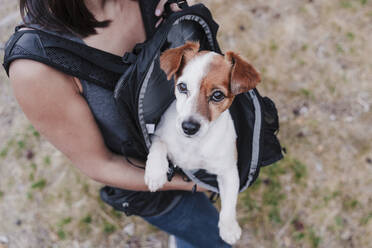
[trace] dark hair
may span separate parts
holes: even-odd
[[[95,28],[100,27],[107,27],[110,22],[109,20],[101,21],[97,21],[85,4],[83,0],[20,0],[20,9],[22,18],[26,25],[29,24],[38,24],[45,28],[55,31],[71,33],[85,37],[96,33]],[[103,4],[106,0],[102,0]]]

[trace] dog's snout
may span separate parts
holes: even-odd
[[[200,128],[200,124],[198,122],[192,121],[186,121],[182,122],[182,128],[185,134],[189,135],[193,135],[197,133],[198,132]]]

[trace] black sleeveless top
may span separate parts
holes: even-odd
[[[125,136],[127,132],[122,132],[123,129],[127,129],[125,122],[121,117],[114,101],[113,91],[101,87],[95,84],[87,82],[86,80],[80,80],[83,88],[83,96],[86,100],[101,131],[106,145],[112,152],[119,154],[121,153],[121,144],[129,138]],[[139,2],[147,39],[151,37],[155,31],[155,24],[158,18],[154,15],[155,9],[159,1],[160,0],[141,0]],[[84,43],[81,39],[74,37],[70,35],[66,35],[65,37],[74,39]]]
[[[125,122],[121,117],[114,101],[113,91],[101,87],[95,84],[87,82],[86,80],[80,80],[83,88],[83,96],[86,100],[93,114],[103,136],[106,145],[112,152],[121,154],[121,144],[129,138],[125,136],[127,132],[122,132],[123,129],[127,129]],[[155,31],[155,25],[158,18],[154,15],[156,6],[160,0],[140,0],[139,2],[147,39],[151,37]],[[81,42],[84,42],[80,39],[77,39]]]

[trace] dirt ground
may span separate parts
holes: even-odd
[[[274,165],[263,169],[257,183],[240,195],[238,211],[239,221],[243,229],[243,235],[236,247],[322,247],[326,248],[353,247],[372,247],[372,42],[372,0],[271,0],[267,1],[247,0],[224,1],[220,0],[201,1],[207,5],[220,25],[219,42],[224,51],[233,50],[248,58],[262,74],[263,81],[258,88],[262,94],[270,97],[276,102],[280,117],[280,139],[287,151],[285,159]],[[167,235],[136,217],[127,217],[105,205],[98,198],[99,185],[76,170],[68,160],[42,137],[29,123],[15,101],[5,71],[0,71],[0,248],[55,247],[167,247]],[[17,0],[0,0],[0,49],[6,41],[19,19],[17,15]]]

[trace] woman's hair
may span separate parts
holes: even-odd
[[[95,28],[100,27],[107,27],[110,22],[109,20],[103,21],[97,21],[85,4],[83,0],[20,0],[20,7],[21,15],[25,24],[38,24],[45,28],[55,31],[71,33],[85,37],[96,33]],[[103,4],[106,0],[102,0]]]

